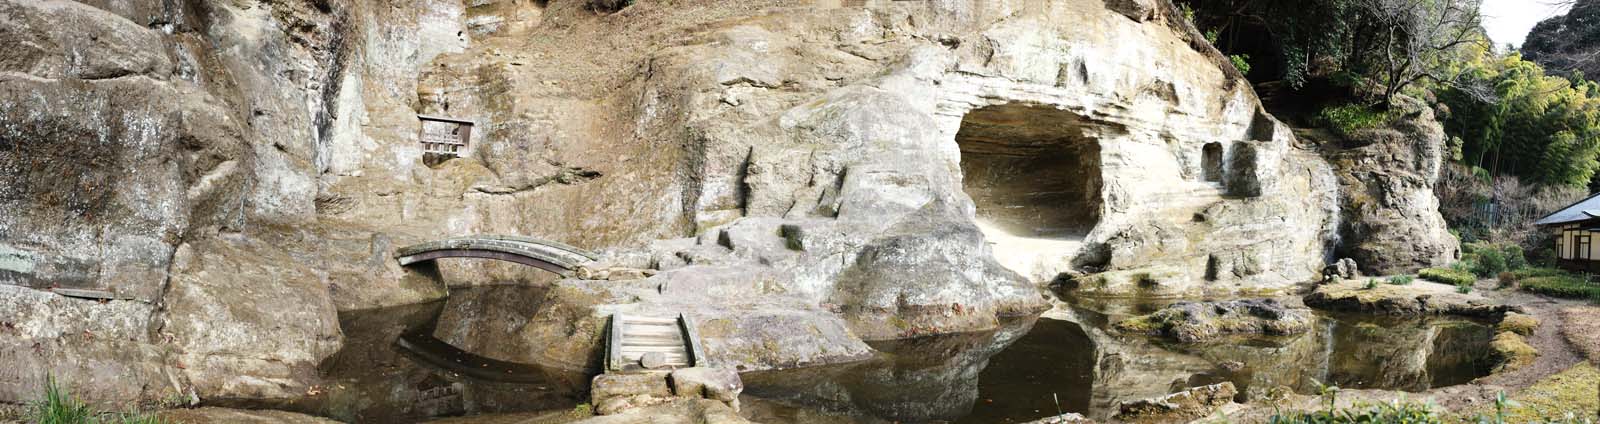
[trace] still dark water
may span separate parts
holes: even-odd
[[[1303,393],[1314,392],[1318,381],[1349,388],[1377,388],[1416,391],[1463,383],[1486,374],[1491,326],[1462,319],[1388,319],[1319,313],[1315,331],[1288,337],[1238,337],[1204,344],[1182,345],[1110,332],[1111,323],[1164,306],[1164,302],[1071,300],[1038,317],[1008,321],[999,330],[873,344],[881,353],[873,359],[850,364],[742,374],[746,385],[745,416],[769,422],[945,422],[968,423],[1025,422],[1062,412],[1077,412],[1097,418],[1109,417],[1118,402],[1159,396],[1187,387],[1231,380],[1244,397],[1282,385]],[[453,290],[449,299],[431,303],[346,313],[339,318],[346,337],[345,347],[319,367],[326,383],[306,398],[270,406],[360,423],[422,422],[432,418],[571,409],[586,399],[588,375],[496,360],[465,351],[440,339],[460,338],[460,328],[472,327],[478,344],[512,336],[535,308],[545,289],[501,286]]]

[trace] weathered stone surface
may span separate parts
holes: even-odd
[[[590,424],[746,424],[751,422],[744,419],[738,413],[721,402],[702,399],[676,399],[671,401],[631,410],[619,414],[607,415],[576,421],[575,423]]]
[[[668,384],[668,373],[638,373],[636,374],[602,374],[593,378],[590,395],[597,414],[610,415],[673,401],[673,393]]]
[[[1289,308],[1272,298],[1209,302],[1182,302],[1174,304],[1154,313],[1122,321],[1117,324],[1117,328],[1125,331],[1172,338],[1182,343],[1192,343],[1206,341],[1230,334],[1251,334],[1286,335],[1303,333],[1311,329],[1313,320],[1309,310]]]
[[[1438,210],[1438,198],[1432,194],[1444,159],[1444,132],[1430,108],[1415,99],[1403,98],[1395,106],[1402,116],[1395,123],[1387,127],[1359,131],[1346,140],[1322,142],[1323,153],[1338,171],[1342,220],[1339,245],[1335,251],[1339,256],[1353,258],[1368,275],[1381,275],[1408,273],[1424,267],[1446,265],[1459,254],[1459,241],[1449,233]]]
[[[738,396],[743,390],[743,383],[738,374],[731,370],[723,368],[693,367],[673,371],[670,376],[674,394],[680,397],[701,398],[719,401],[726,403],[736,411],[740,410]]]
[[[315,366],[338,349],[342,336],[331,296],[314,269],[298,266],[292,257],[258,240],[223,237],[180,246],[174,257],[173,272],[155,331],[172,341],[177,351],[174,364],[190,379],[201,398],[287,398],[303,395],[311,385],[319,384]]]
[[[476,2],[422,0],[399,7],[374,0],[217,2],[1,0],[0,72],[0,285],[99,289],[160,305],[145,333],[173,333],[173,354],[85,360],[92,366],[172,367],[206,396],[280,397],[310,385],[314,364],[339,342],[329,308],[348,310],[420,301],[443,295],[436,282],[552,281],[516,267],[463,260],[402,271],[387,254],[396,246],[467,233],[529,234],[611,252],[596,281],[560,281],[518,331],[457,335],[463,345],[498,346],[497,358],[593,370],[609,313],[689,314],[700,320],[706,349],[726,366],[749,370],[854,361],[872,353],[864,341],[995,329],[1003,319],[1044,309],[1037,284],[1086,274],[1102,283],[1080,286],[1080,295],[1178,295],[1280,290],[1315,278],[1339,223],[1335,169],[1264,113],[1244,79],[1163,1],[1028,1],[870,2],[863,6],[802,8],[763,2],[639,2],[616,14],[597,14],[580,2]],[[418,139],[418,112],[478,121],[472,144],[459,159],[424,158]],[[133,373],[127,387],[187,386],[147,373]],[[71,344],[58,357],[100,357],[105,345]],[[1061,192],[1061,198],[1028,202],[1029,187]],[[1008,153],[1028,168],[1052,172],[1006,173]],[[279,328],[277,308],[298,321]],[[25,345],[33,339],[5,336],[0,342]],[[112,397],[146,396],[116,387]],[[603,56],[573,46],[606,46]]]
[[[102,303],[92,300],[75,299],[17,286],[0,285],[0,364],[0,399],[18,403],[36,401],[43,392],[47,377],[51,377],[81,399],[100,405],[123,405],[131,399],[156,399],[189,394],[187,380],[181,371],[162,365],[173,350],[148,332],[153,306],[135,301],[113,301]]]
[[[1494,372],[1498,373],[1512,371],[1532,363],[1536,360],[1539,354],[1538,350],[1526,342],[1522,336],[1513,332],[1505,331],[1497,334],[1490,343],[1491,358],[1494,362]]]
[[[1304,298],[1305,305],[1315,308],[1340,311],[1375,313],[1394,315],[1456,315],[1487,318],[1497,318],[1513,308],[1493,301],[1476,293],[1461,294],[1457,292],[1454,286],[1421,280],[1405,285],[1395,285],[1381,282],[1371,289],[1366,288],[1366,280],[1349,280],[1320,286]]]
[[[1068,413],[1060,415],[1048,417],[1026,423],[1027,424],[1092,424],[1096,422],[1080,414],[1076,413]]]
[[[1134,401],[1121,404],[1116,419],[1127,422],[1170,422],[1204,417],[1219,407],[1233,402],[1233,398],[1239,393],[1230,381],[1216,384],[1191,388],[1159,398]]]
[[[329,419],[284,411],[262,410],[246,410],[210,407],[190,409],[178,409],[162,411],[156,415],[169,422],[183,424],[220,423],[259,424],[331,424],[339,422]]]
[[[1524,336],[1532,336],[1541,324],[1539,319],[1531,315],[1527,314],[1512,312],[1507,312],[1503,316],[1497,326],[1498,331],[1515,333]]]
[[[1336,282],[1341,279],[1350,279],[1359,275],[1359,267],[1353,259],[1347,258],[1341,258],[1332,264],[1330,264],[1323,269],[1323,278],[1324,282]]]

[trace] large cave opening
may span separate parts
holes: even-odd
[[[1065,270],[1086,236],[1099,221],[1102,209],[1101,189],[1103,184],[1099,142],[1091,135],[1094,124],[1081,115],[1049,106],[1032,104],[1006,104],[975,109],[964,117],[955,139],[960,149],[964,190],[975,202],[978,224],[993,247],[995,257],[1000,263],[1025,276],[1036,279],[1048,279]]]

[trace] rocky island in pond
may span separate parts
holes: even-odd
[[[1600,287],[1584,274],[1588,236],[1581,201],[1600,160],[1600,84],[1493,49],[1478,0],[1310,1],[1297,11],[1261,0],[0,0],[0,171],[0,422],[498,423],[791,422],[1177,422],[1314,420],[1405,398],[1414,412],[1444,421],[1494,416],[1496,395],[1510,395],[1514,419],[1600,410],[1589,329]],[[1600,15],[1600,1],[1578,0],[1567,18]]]

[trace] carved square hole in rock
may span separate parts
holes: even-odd
[[[1101,193],[1103,184],[1099,143],[1095,136],[1105,126],[1075,113],[1038,104],[1006,104],[975,109],[964,117],[955,139],[960,149],[964,190],[975,203],[978,223],[993,246],[995,257],[1004,265],[1032,279],[1048,279],[1065,270],[1084,238],[1099,221],[1102,211]]]

